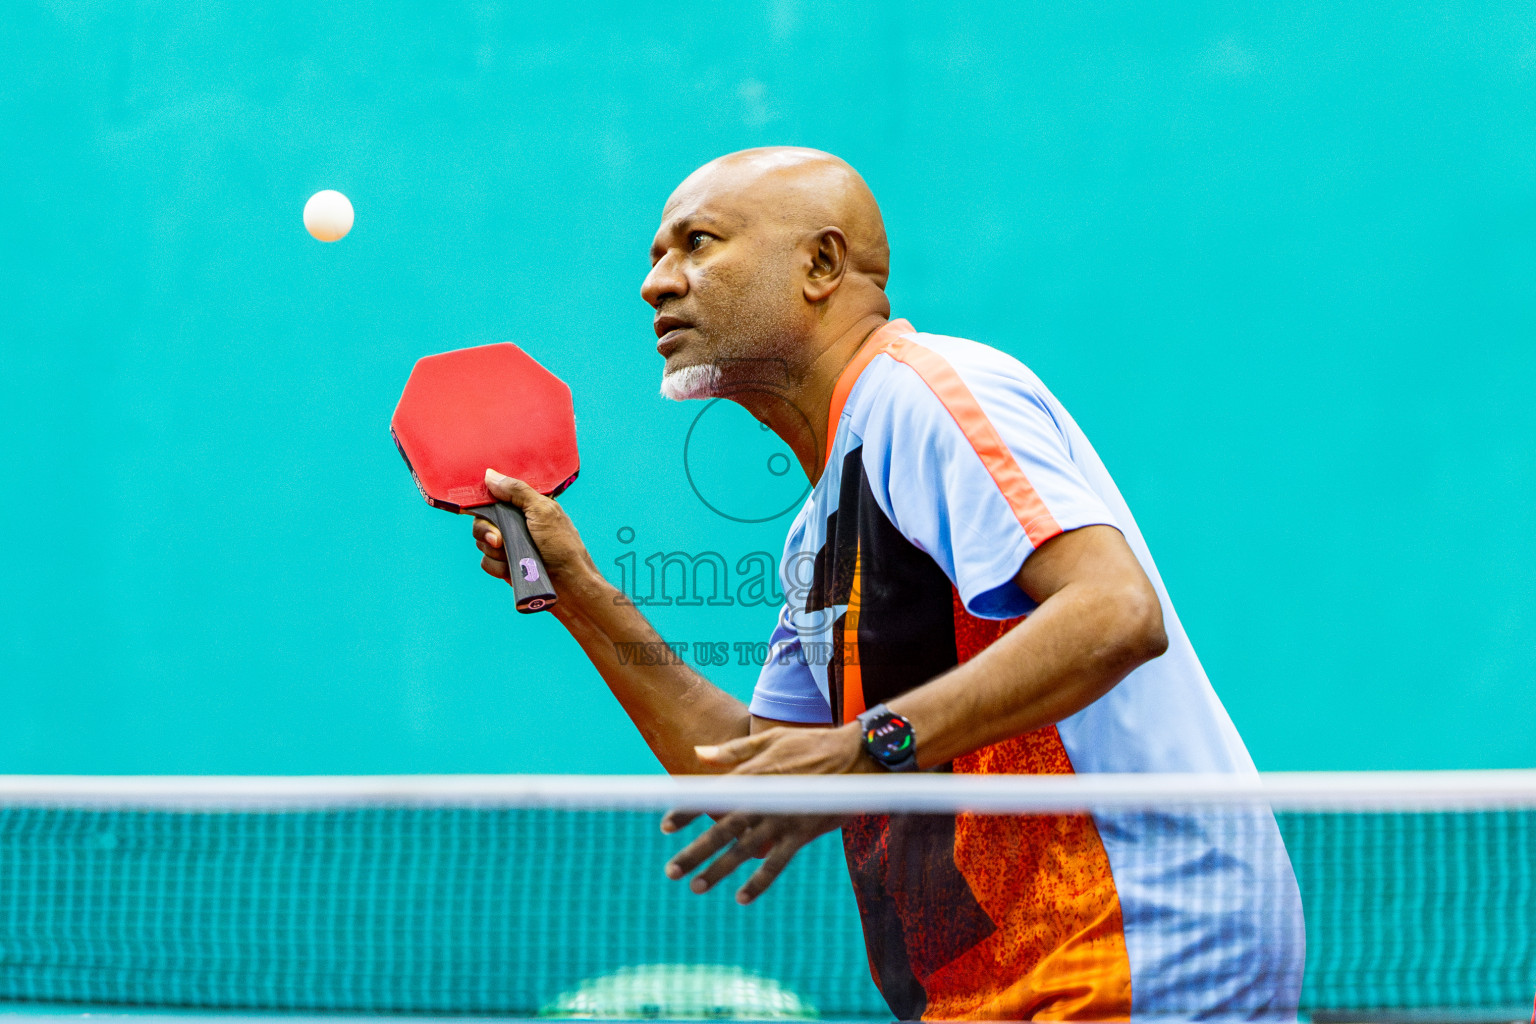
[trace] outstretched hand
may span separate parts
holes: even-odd
[[[748,860],[761,858],[763,862],[737,891],[735,901],[744,905],[751,902],[771,885],[798,851],[812,840],[841,826],[844,815],[770,815],[745,812],[731,812],[718,817],[714,824],[675,855],[666,866],[667,877],[678,881],[713,857],[713,861],[691,880],[689,887],[695,893],[707,892]],[[662,830],[669,833],[679,830],[697,818],[700,812],[671,811],[663,818]]]
[[[751,858],[763,861],[736,893],[737,903],[748,904],[769,887],[800,849],[812,840],[842,825],[845,815],[766,814],[740,811],[719,814],[713,824],[674,856],[665,867],[667,876],[677,881],[709,862],[689,883],[691,891],[705,893]],[[702,764],[736,774],[841,774],[879,770],[863,753],[857,725],[831,729],[775,728],[715,746],[694,748]],[[662,832],[676,833],[699,817],[701,812],[673,810],[662,819]]]

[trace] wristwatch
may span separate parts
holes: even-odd
[[[911,724],[906,718],[889,710],[883,703],[858,714],[857,719],[861,727],[863,748],[870,757],[888,771],[905,772],[917,770],[915,738]]]

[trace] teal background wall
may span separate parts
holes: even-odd
[[[893,306],[923,330],[974,337],[1015,353],[1043,376],[1088,431],[1133,505],[1196,647],[1262,768],[1280,769],[1536,766],[1536,402],[1536,7],[1529,3],[909,3],[773,2],[714,6],[606,4],[581,12],[518,5],[9,3],[0,8],[0,425],[5,467],[0,518],[0,772],[653,771],[655,765],[577,649],[552,619],[516,617],[505,587],[480,574],[467,523],[423,506],[385,430],[399,388],[418,355],[470,344],[515,339],[573,385],[585,468],[564,502],[609,573],[658,553],[716,551],[729,566],[779,549],[789,517],[740,523],[774,513],[800,490],[770,465],[774,441],[735,408],[664,403],[641,282],[662,200],[690,169],[721,152],[787,142],[834,150],[861,169],[883,204],[894,249]],[[673,605],[648,609],[669,639],[733,644],[766,638],[771,607]],[[302,203],[320,187],[345,191],[358,211],[351,236],[323,246],[301,228]],[[707,671],[744,695],[753,670],[734,664]]]

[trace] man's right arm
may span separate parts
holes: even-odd
[[[558,599],[550,610],[582,648],[666,770],[673,774],[715,773],[725,770],[700,761],[693,750],[698,746],[714,746],[749,734],[753,723],[746,706],[673,656],[660,636],[623,592],[609,583],[596,568],[577,531],[558,503],[515,480],[488,472],[487,485],[495,497],[523,509],[531,535],[541,555]],[[486,573],[507,580],[509,569],[499,534],[488,521],[476,517],[473,531]]]

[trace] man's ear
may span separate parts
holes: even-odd
[[[811,264],[807,274],[804,293],[809,302],[818,303],[829,297],[840,284],[847,266],[848,249],[846,237],[841,230],[835,227],[822,228],[810,241],[815,247],[811,255]]]

